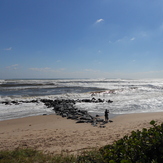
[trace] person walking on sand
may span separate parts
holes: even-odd
[[[105,113],[105,122],[108,122],[109,118],[109,112],[106,108]]]

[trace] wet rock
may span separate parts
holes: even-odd
[[[98,118],[96,118],[96,121],[99,122],[104,122],[104,119]]]
[[[105,128],[107,126],[102,125],[98,126],[101,128]]]
[[[63,112],[62,117],[67,117],[67,114],[64,113]]]
[[[11,102],[9,101],[4,101],[0,103],[7,105],[11,105]]]
[[[90,104],[91,100],[89,99],[84,99],[80,101],[85,102],[89,102]]]
[[[106,102],[110,103],[114,102],[110,100],[110,99]]]

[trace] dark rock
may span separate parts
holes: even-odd
[[[67,117],[67,114],[64,113],[63,112],[62,117]]]
[[[112,103],[113,101],[112,102],[109,98],[108,103]]]
[[[12,104],[18,105],[19,103],[16,101],[11,101]]]
[[[98,126],[101,128],[105,128],[107,126],[102,125]]]
[[[92,120],[91,117],[86,116],[82,116],[81,118],[80,116],[80,120]]]
[[[100,99],[98,99],[98,102],[104,102],[104,100]]]
[[[78,120],[79,116],[77,115],[71,115],[70,113],[67,117],[67,119],[69,119]]]
[[[94,102],[97,100],[93,97],[91,101]]]
[[[91,100],[89,99],[83,99],[82,102],[91,102]]]
[[[0,103],[7,105],[11,105],[11,102],[9,101],[5,101]]]
[[[75,123],[85,123],[85,121],[83,120],[79,120]]]
[[[87,114],[89,113],[85,110],[81,110],[77,111],[83,114]]]
[[[96,118],[96,121],[99,122],[104,122],[104,119],[98,118]]]

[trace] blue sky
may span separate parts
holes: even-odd
[[[72,0],[0,0],[0,79],[19,78],[163,78],[163,0]]]

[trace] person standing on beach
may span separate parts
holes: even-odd
[[[105,113],[105,122],[108,122],[109,118],[109,112],[106,108]]]

